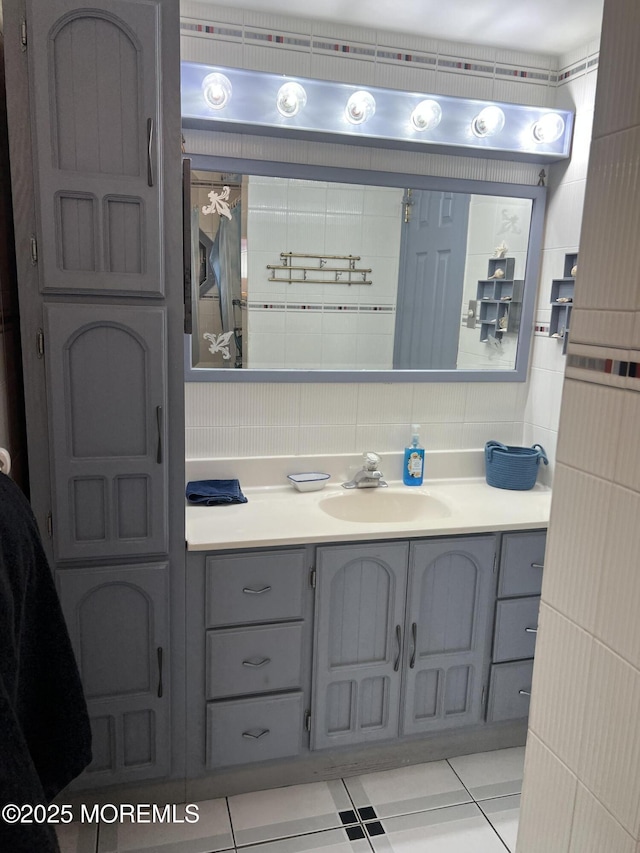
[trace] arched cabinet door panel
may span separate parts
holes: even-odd
[[[153,554],[167,552],[167,511],[165,323],[165,309],[67,304],[45,305],[46,364],[52,452],[54,550],[57,560]]]
[[[483,690],[486,686],[491,607],[495,593],[494,559],[496,552],[496,541],[493,535],[413,542],[411,546],[407,616],[407,640],[405,646],[405,677],[402,734],[413,734],[480,723],[483,716]]]
[[[317,564],[315,670],[312,721],[312,749],[341,745],[369,742],[397,737],[401,672],[402,629],[404,618],[408,543],[370,545],[332,546],[318,548]]]
[[[27,0],[29,35],[29,72],[33,105],[35,173],[40,212],[38,245],[40,284],[42,292],[72,292],[158,296],[163,294],[162,246],[163,242],[161,149],[159,145],[160,81],[157,72],[160,31],[159,3],[110,0],[109,9],[77,8],[77,0],[49,0],[48,4]]]
[[[75,785],[80,788],[142,780],[167,775],[170,768],[170,721],[168,563],[85,569],[65,569],[57,571],[57,582],[62,605],[80,672],[91,719],[93,739],[93,761]]]

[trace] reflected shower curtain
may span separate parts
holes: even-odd
[[[224,360],[224,367],[233,367],[241,365],[242,349],[242,329],[236,322],[235,310],[238,305],[238,316],[240,316],[239,304],[241,296],[241,203],[239,202],[232,210],[232,220],[222,216],[210,256],[211,265],[217,282],[222,329],[223,333],[233,332],[229,342],[231,359]]]
[[[192,365],[197,365],[201,362],[200,353],[201,342],[199,320],[199,273],[200,267],[199,226],[199,208],[196,206],[191,208],[190,234],[191,238],[191,295],[192,317],[192,336],[191,340],[192,354]]]

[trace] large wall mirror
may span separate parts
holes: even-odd
[[[188,175],[190,194],[185,209],[187,239],[191,248],[191,334],[185,343],[188,380],[267,381],[421,381],[523,381],[526,377],[540,256],[545,190],[539,187],[218,158],[191,154]]]

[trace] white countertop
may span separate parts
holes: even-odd
[[[367,489],[367,500],[376,499],[376,493],[421,493],[438,499],[445,507],[445,515],[426,514],[414,521],[391,521],[359,522],[339,520],[325,513],[318,505],[327,498],[352,495],[335,482],[318,492],[300,493],[291,486],[268,486],[242,487],[248,503],[210,507],[187,505],[186,510],[186,537],[188,551],[212,551],[226,549],[275,546],[310,543],[373,540],[544,528],[548,525],[551,500],[551,488],[538,484],[530,491],[501,490],[488,486],[483,477],[426,480],[422,487],[406,487],[399,481],[390,481],[388,489]]]

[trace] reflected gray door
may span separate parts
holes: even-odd
[[[394,368],[407,369],[456,369],[456,364],[461,320],[470,196],[458,193],[412,190],[409,223],[403,223],[401,245],[393,363]]]
[[[368,742],[397,737],[401,672],[402,627],[404,615],[408,542],[388,544],[322,547],[318,549],[316,604],[316,634],[312,721],[312,749]]]
[[[54,552],[57,560],[167,553],[167,509],[165,308],[58,303],[44,306],[48,397],[51,424],[52,454]]]
[[[496,544],[494,535],[418,542],[411,545],[407,615],[406,670],[403,704],[403,734],[412,734],[480,723],[482,717],[482,693],[487,681],[490,637],[490,620],[495,592],[494,560]]]
[[[93,740],[93,761],[79,779],[77,787],[129,782],[166,775],[171,767],[170,723],[168,591],[168,563],[150,565],[58,570],[57,581],[61,602],[80,672],[91,721]]]

